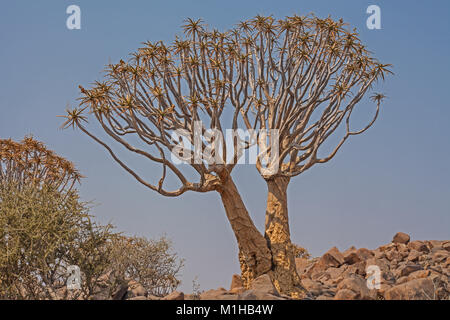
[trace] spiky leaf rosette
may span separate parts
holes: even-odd
[[[58,155],[54,152],[48,149],[43,143],[36,140],[32,137],[26,137],[20,142],[16,142],[10,139],[0,139],[0,185],[4,185],[13,183],[19,186],[27,185],[27,184],[52,186],[59,190],[70,190],[82,177],[71,162]]]

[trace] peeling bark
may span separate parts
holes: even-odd
[[[302,286],[296,270],[294,253],[290,237],[287,201],[287,189],[289,182],[289,178],[283,177],[275,177],[267,181],[268,189],[265,229],[265,237],[271,251],[272,257],[272,272],[271,276],[275,286],[281,294],[288,294],[294,297],[301,297],[304,290]]]
[[[299,298],[303,296],[304,291],[296,270],[294,253],[290,237],[287,203],[287,189],[290,179],[282,177],[277,177],[267,181],[268,189],[265,235],[261,234],[255,226],[231,177],[221,177],[221,182],[217,190],[220,193],[225,210],[238,244],[241,275],[244,287],[248,288],[253,280],[264,274],[268,274],[279,292]]]
[[[229,176],[223,182],[218,191],[220,193],[225,210],[238,244],[239,252],[239,260],[241,268],[241,274],[244,286],[248,288],[252,280],[263,274],[271,272],[272,262],[271,252],[268,247],[267,242],[263,235],[257,229],[252,221],[239,193],[234,183]]]

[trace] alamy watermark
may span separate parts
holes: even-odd
[[[77,5],[71,5],[67,7],[66,12],[69,16],[67,18],[66,23],[66,27],[70,30],[81,30],[81,8]],[[377,5],[371,5],[366,9],[366,13],[370,15],[366,21],[366,25],[369,30],[377,30],[381,29],[381,8]]]
[[[71,5],[67,7],[66,12],[69,16],[66,21],[66,25],[69,30],[80,30],[81,28],[81,10],[79,6],[75,5]]]
[[[177,142],[171,153],[171,159],[174,164],[204,164],[213,165],[236,164],[260,164],[262,175],[272,175],[277,173],[279,168],[279,130],[275,129],[244,130],[242,129],[225,129],[225,138],[222,131],[217,129],[205,129],[201,121],[195,121],[193,131],[189,131],[184,129],[178,129],[173,132],[171,136],[172,140]]]
[[[366,269],[366,273],[367,277],[366,284],[369,290],[377,289],[377,290],[381,288],[381,271],[378,265],[368,265]]]
[[[68,267],[66,272],[68,277],[67,278],[66,286],[68,290],[80,290],[81,288],[81,272],[79,267],[75,265],[72,265]]]
[[[366,13],[370,15],[366,21],[366,25],[369,30],[374,30],[374,29],[378,30],[381,29],[381,10],[379,6],[377,5],[371,5],[367,8]]]

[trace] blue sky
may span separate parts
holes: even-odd
[[[191,291],[193,277],[197,276],[202,289],[228,287],[232,274],[239,272],[236,244],[218,196],[214,194],[188,194],[176,199],[165,198],[143,187],[111,160],[108,155],[87,137],[76,131],[58,129],[66,104],[74,105],[78,96],[78,84],[86,85],[100,78],[104,64],[124,58],[146,40],[170,41],[180,32],[180,26],[187,17],[202,18],[211,26],[220,29],[228,29],[241,20],[260,14],[272,14],[276,17],[313,12],[317,15],[342,18],[361,33],[362,40],[380,61],[393,64],[395,73],[380,89],[389,97],[384,104],[380,119],[369,132],[350,141],[330,164],[315,167],[292,181],[289,190],[289,206],[293,241],[305,247],[314,255],[320,255],[334,245],[343,250],[351,246],[374,248],[390,241],[396,231],[408,232],[414,239],[450,239],[450,137],[449,133],[450,113],[449,97],[450,47],[450,1],[367,1],[355,0],[237,1],[233,0],[161,1],[150,0],[134,1],[28,1],[10,1],[2,2],[0,16],[0,137],[19,139],[31,133],[62,155],[75,162],[86,178],[79,188],[84,199],[96,202],[92,212],[101,222],[112,222],[122,231],[151,238],[166,234],[174,241],[175,248],[186,260],[181,290]],[[266,191],[265,185],[252,166],[239,167],[233,176],[258,227],[263,228]],[[382,15],[382,30],[367,30],[366,25],[366,8],[372,4],[380,5]],[[82,30],[66,29],[66,7],[72,4],[80,5],[82,13]],[[145,169],[146,163],[135,162]]]

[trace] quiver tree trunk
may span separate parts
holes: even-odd
[[[221,178],[222,182],[218,188],[225,210],[238,244],[241,275],[244,285],[247,289],[252,281],[260,275],[268,274],[279,292],[301,298],[303,289],[300,284],[300,279],[296,271],[294,252],[290,238],[287,205],[287,188],[289,179],[279,177],[267,181],[268,189],[265,235],[261,234],[255,226],[232,179],[229,177]]]
[[[230,177],[226,177],[218,190],[221,196],[225,210],[238,244],[239,252],[239,259],[241,270],[241,276],[245,287],[248,287],[252,281],[259,276],[270,272],[272,267],[272,259],[271,252],[264,237],[255,226],[250,216],[234,183]]]
[[[289,178],[283,177],[275,177],[267,181],[268,189],[265,228],[265,237],[272,254],[272,278],[275,286],[281,293],[288,294],[294,297],[300,297],[303,290],[300,282],[300,278],[297,273],[296,269],[294,252],[290,237],[287,201],[287,189],[289,182]]]

